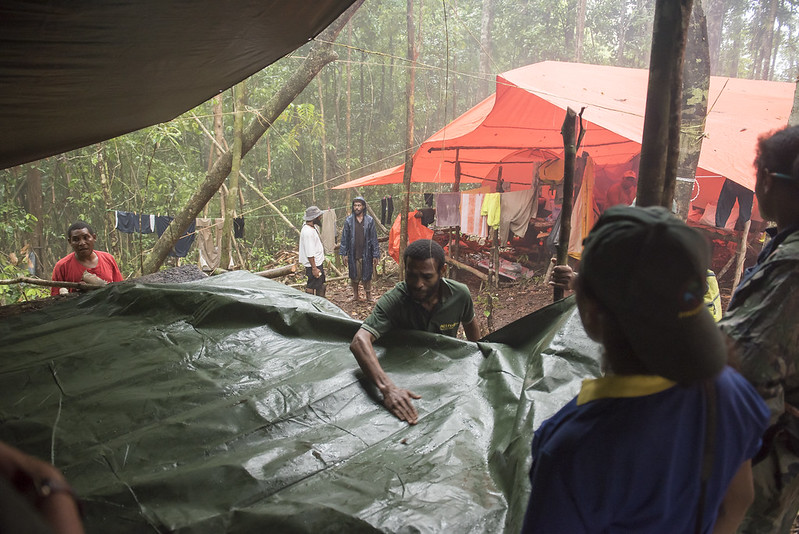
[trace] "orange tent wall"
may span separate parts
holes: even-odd
[[[462,183],[479,183],[491,173],[499,162],[522,150],[533,148],[558,153],[562,151],[561,126],[566,108],[585,109],[583,116],[586,131],[581,150],[588,151],[599,168],[626,164],[640,152],[648,78],[648,70],[559,62],[542,62],[497,75],[497,92],[462,115],[424,142],[413,156],[412,182],[453,183],[456,157],[461,163]],[[724,176],[753,190],[754,180],[752,165],[757,136],[786,125],[792,104],[794,85],[790,83],[711,77],[708,115],[694,193],[696,205],[702,206],[717,199]],[[404,165],[400,165],[338,186],[344,188],[356,186],[401,183]]]

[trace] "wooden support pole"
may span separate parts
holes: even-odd
[[[494,227],[491,231],[492,237],[491,264],[493,271],[493,278],[491,278],[491,284],[494,288],[499,286],[499,269],[500,265],[499,250],[499,246],[498,229]]]
[[[252,273],[270,279],[288,275],[296,272],[297,268],[296,264],[289,265],[283,266]]]
[[[560,230],[557,248],[557,263],[564,266],[568,260],[568,251],[571,229],[571,218],[573,209],[574,185],[574,174],[576,154],[576,123],[577,115],[575,111],[569,107],[561,129],[564,146],[563,202],[560,217]],[[553,291],[553,298],[555,302],[564,298],[564,289],[555,287]]]
[[[456,226],[454,229],[454,238],[450,244],[450,248],[451,254],[454,259],[459,259],[460,226]],[[461,170],[461,165],[459,159],[459,150],[456,150],[455,172],[455,179],[452,188],[452,192],[460,192]]]
[[[339,277],[328,278],[327,277],[326,282],[330,282],[343,280],[347,279],[348,281],[349,277],[347,276],[337,276]],[[290,284],[289,287],[300,287],[304,286],[308,283],[306,282],[299,282],[301,283]]]
[[[48,287],[60,287],[72,289],[89,290],[98,289],[103,287],[107,284],[97,284],[99,285],[88,284],[84,282],[77,282],[55,281],[21,276],[10,279],[4,279],[0,280],[0,285],[27,284]]]
[[[482,280],[488,282],[489,276],[482,272],[449,256],[445,258],[446,263],[450,264],[458,269],[464,270],[476,276]]]
[[[736,267],[734,279],[732,288],[736,288],[740,281],[746,256],[748,235],[751,223],[751,220],[747,220],[742,231],[740,242],[738,245]]]

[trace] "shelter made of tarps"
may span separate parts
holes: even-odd
[[[599,374],[598,349],[585,335],[570,299],[543,309],[475,343],[424,332],[400,331],[380,339],[376,347],[382,365],[395,382],[420,394],[418,425],[408,426],[384,409],[374,389],[366,384],[347,345],[360,324],[328,301],[248,273],[237,272],[186,284],[159,285],[124,282],[40,310],[0,320],[3,351],[0,360],[0,439],[60,467],[84,500],[86,531],[124,533],[155,532],[438,532],[519,532],[529,492],[530,446],[533,430],[577,393],[582,378]]]
[[[0,9],[0,169],[81,147],[172,119],[252,75],[315,37],[352,4],[354,0],[228,1],[189,0],[177,1],[151,0],[36,2],[24,0],[3,0]]]
[[[530,184],[531,172],[523,167],[525,157],[530,162],[541,162],[563,153],[561,130],[567,107],[580,111],[584,106],[583,121],[586,131],[581,148],[590,154],[598,170],[607,167],[624,167],[640,154],[648,81],[648,70],[574,63],[546,61],[498,74],[495,93],[450,123],[423,143],[413,156],[412,181],[449,184],[455,180],[456,161],[461,173],[461,183],[478,183],[497,174],[497,166],[503,165],[503,181],[513,184],[514,169],[518,169],[524,183]],[[758,136],[786,125],[791,110],[795,85],[791,83],[714,77],[710,81],[707,120],[693,197],[696,205],[702,207],[717,200],[724,177],[754,190],[753,160]],[[341,188],[402,182],[404,164],[336,186]]]

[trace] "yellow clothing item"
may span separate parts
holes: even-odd
[[[499,228],[500,224],[500,210],[501,200],[500,193],[489,193],[485,195],[481,210],[481,215],[487,216],[487,225],[492,228]]]
[[[606,398],[630,398],[655,394],[675,386],[675,382],[656,375],[611,375],[593,379],[587,379],[583,381],[580,393],[577,398],[577,405],[582,405],[595,400]]]
[[[722,308],[719,288],[716,276],[714,272],[708,269],[706,279],[708,287],[707,291],[704,296],[704,302],[714,319],[717,323],[722,317]]]

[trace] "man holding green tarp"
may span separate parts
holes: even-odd
[[[477,341],[480,337],[480,328],[475,318],[473,304],[469,290],[464,284],[443,277],[445,268],[445,256],[442,247],[432,240],[422,239],[409,244],[404,253],[405,263],[405,281],[399,283],[379,299],[372,313],[363,323],[351,342],[350,349],[364,373],[378,388],[383,396],[385,407],[398,418],[411,424],[416,424],[419,415],[412,401],[421,397],[409,390],[397,387],[380,366],[373,345],[378,338],[392,330],[405,329],[427,331],[456,337],[461,323],[468,340]]]

